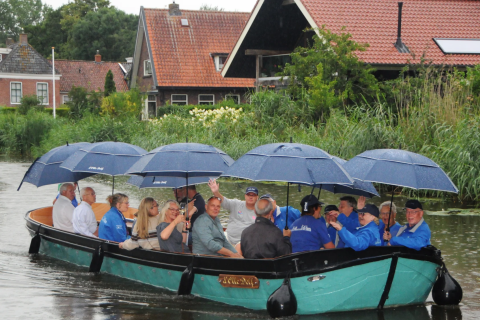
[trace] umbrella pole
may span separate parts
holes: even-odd
[[[391,202],[389,212],[389,217],[387,223],[386,231],[389,232],[390,230],[390,221],[392,209],[393,204],[393,200],[395,188],[392,191]],[[388,242],[386,239],[385,242]]]
[[[189,203],[188,192],[188,171],[186,174],[186,197],[187,201],[186,205],[186,209],[185,213],[186,217],[185,216],[186,224],[189,220],[188,203]],[[189,235],[187,230],[187,238],[186,245],[188,245],[188,241]],[[184,250],[182,245],[182,247],[182,253],[185,253],[183,252]],[[188,139],[187,137],[187,141],[188,143]]]
[[[113,180],[112,185],[112,196],[114,193],[114,188],[115,180],[115,176],[112,176]]]
[[[289,187],[290,183],[288,181],[287,186],[287,201],[286,216],[286,221],[285,230],[288,230],[288,210],[289,194]]]
[[[323,185],[321,184],[319,188],[319,191],[317,199],[320,199],[320,196],[322,188]]]

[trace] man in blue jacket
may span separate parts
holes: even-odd
[[[357,230],[358,227],[361,227],[359,220],[357,211],[355,209],[356,204],[357,206],[357,202],[354,197],[348,196],[340,198],[339,213],[340,213],[337,217],[338,222],[339,222],[350,232],[354,234]]]
[[[363,208],[358,210],[359,222],[361,226],[357,228],[357,231],[353,234],[346,228],[336,222],[331,222],[331,224],[335,229],[339,231],[338,234],[345,244],[345,247],[349,247],[357,251],[361,251],[366,249],[371,246],[380,246],[381,244],[378,228],[376,221],[378,222],[379,212],[378,208],[372,204],[366,204]]]
[[[424,215],[422,204],[417,200],[408,200],[405,205],[406,211],[407,224],[400,228],[396,236],[388,235],[385,238],[390,240],[388,245],[399,245],[418,250],[430,244],[431,232],[427,224],[423,218],[423,213]]]
[[[381,220],[379,224],[379,231],[380,237],[382,241],[382,246],[385,246],[389,243],[384,239],[384,235],[390,234],[396,236],[401,226],[396,220],[397,209],[395,204],[390,201],[384,201],[380,206],[380,216]],[[390,232],[387,233],[386,229],[388,223]],[[391,212],[389,211],[391,206]]]
[[[286,221],[286,217],[287,207],[281,207],[277,206],[275,200],[271,194],[264,194],[259,199],[268,199],[272,202],[273,206],[272,222],[281,230],[285,230]],[[288,205],[288,229],[291,229],[291,226],[301,215],[300,211]]]
[[[327,205],[324,210],[324,216],[326,217],[321,216],[319,220],[326,225],[329,236],[335,246],[335,248],[344,248],[345,246],[344,242],[339,238],[338,232],[331,224],[331,222],[337,222],[336,212],[340,211],[339,210],[337,206],[333,205]]]

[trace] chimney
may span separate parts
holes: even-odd
[[[169,4],[169,15],[172,16],[180,16],[181,14],[181,12],[179,8],[179,4],[176,4],[174,0],[172,4]]]
[[[99,50],[97,50],[97,52],[95,56],[95,61],[96,63],[100,63],[102,61],[101,59],[101,55],[99,54]]]
[[[401,30],[402,16],[402,12],[403,2],[398,2],[398,23],[397,36],[397,40],[395,44],[394,45],[398,51],[398,52],[403,53],[410,53],[410,52],[407,46],[402,42],[401,35]]]
[[[6,45],[7,47],[14,44],[14,42],[12,38],[7,38],[6,43]]]
[[[27,34],[23,33],[21,33],[20,36],[20,41],[19,41],[21,45],[25,45],[28,44],[28,38]]]

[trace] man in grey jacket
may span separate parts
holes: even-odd
[[[193,230],[193,254],[199,254],[225,256],[235,258],[243,258],[227,240],[220,221],[217,215],[220,213],[221,203],[221,199],[217,197],[212,197],[207,201],[206,208],[206,213],[198,217],[195,224],[195,228]]]
[[[229,211],[229,218],[226,231],[228,241],[235,246],[240,242],[241,235],[244,229],[254,223],[256,219],[255,208],[255,204],[258,199],[258,189],[254,187],[248,187],[245,192],[245,201],[234,199],[229,199],[223,196],[219,191],[219,185],[214,178],[214,180],[210,180],[208,184],[215,197],[221,198],[221,206],[225,209]]]

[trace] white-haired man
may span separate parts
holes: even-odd
[[[72,223],[73,213],[75,208],[72,203],[72,201],[75,197],[75,186],[71,183],[65,183],[61,185],[60,190],[59,189],[60,194],[56,202],[54,203],[52,212],[53,224],[54,227],[65,231],[74,232]]]
[[[93,211],[91,206],[96,200],[96,195],[94,190],[90,187],[86,187],[82,189],[81,188],[80,197],[82,201],[75,209],[73,213],[73,220],[72,218],[74,232],[80,234],[93,237],[98,237],[98,227],[95,215]]]

